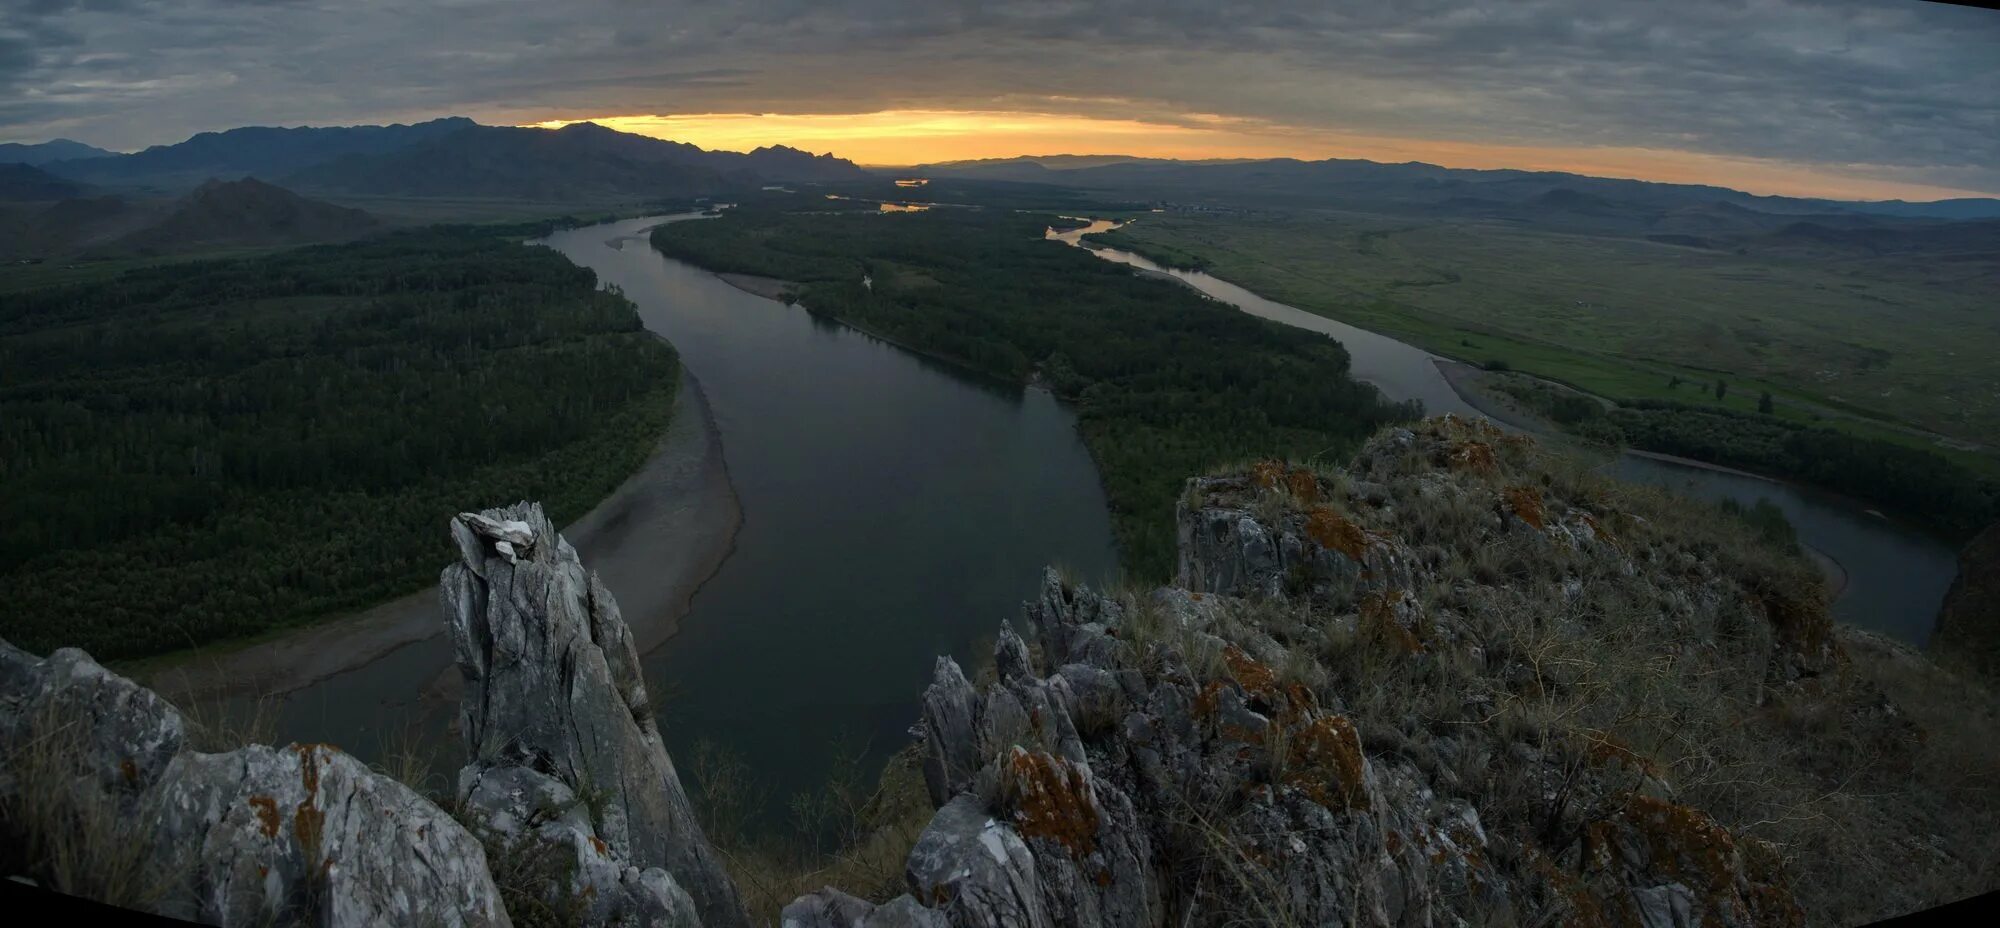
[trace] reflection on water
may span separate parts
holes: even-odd
[[[930,210],[933,206],[946,204],[926,204],[885,201],[877,201],[831,194],[826,194],[826,199],[830,200],[860,202],[873,202],[877,204],[878,211],[884,213],[921,212]],[[898,186],[920,186],[921,184],[911,185],[898,180]]]
[[[1920,646],[1928,642],[1940,604],[1958,569],[1954,550],[1924,532],[1886,520],[1848,498],[1772,481],[1627,453],[1608,467],[1609,474],[1630,481],[1660,484],[1688,496],[1713,501],[1728,498],[1749,505],[1766,498],[1784,510],[1802,542],[1836,562],[1847,574],[1847,584],[1832,610],[1837,619]],[[1204,272],[1163,268],[1138,254],[1085,242],[1083,236],[1120,227],[1123,223],[1068,216],[1090,224],[1066,231],[1047,230],[1046,237],[1086,249],[1100,258],[1177,278],[1207,295],[1257,316],[1329,335],[1343,343],[1352,358],[1354,376],[1377,386],[1391,400],[1421,399],[1428,414],[1482,415],[1461,399],[1436,366],[1434,355],[1387,337],[1266,299]]]

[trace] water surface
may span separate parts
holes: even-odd
[[[560,232],[545,241],[633,300],[646,327],[669,338],[708,396],[743,517],[732,555],[695,596],[678,634],[644,659],[669,746],[685,772],[697,741],[712,739],[738,754],[779,798],[821,785],[840,735],[871,746],[874,759],[905,744],[937,654],[955,654],[963,664],[1036,592],[1044,565],[1064,564],[1091,581],[1112,575],[1116,562],[1105,496],[1071,414],[1046,391],[972,377],[806,312],[738,289],[705,271],[659,255],[643,237],[656,218]]]

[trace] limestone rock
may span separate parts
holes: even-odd
[[[828,887],[817,892],[803,896],[786,906],[781,915],[781,928],[947,928],[951,924],[940,912],[922,907],[907,893],[879,906]]]
[[[471,761],[460,782],[481,783],[498,768],[521,767],[543,775],[577,796],[592,797],[588,837],[602,843],[609,858],[641,871],[663,869],[692,900],[708,928],[747,926],[748,920],[735,889],[697,821],[655,724],[631,636],[610,593],[585,569],[536,504],[523,504],[455,518],[451,528],[462,555],[441,577],[441,597],[466,685],[462,700],[462,729]]]
[[[188,892],[163,904],[164,914],[226,926],[276,922],[337,926],[396,924],[499,926],[511,924],[491,880],[482,846],[452,818],[406,786],[371,771],[348,755],[322,744],[284,747],[251,746],[225,754],[182,753],[171,762],[157,786],[162,844],[173,856],[173,871],[188,875]]]
[[[41,661],[0,641],[0,771],[0,800],[14,799],[13,768],[34,754],[73,769],[68,802],[115,808],[149,830],[129,837],[144,842],[166,887],[154,907],[161,914],[220,925],[371,925],[509,926],[479,842],[449,815],[407,787],[326,745],[252,746],[216,755],[186,749],[186,726],[177,710],[149,690],[101,667],[82,651],[66,648]]]

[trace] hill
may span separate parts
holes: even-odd
[[[620,132],[588,122],[555,129],[470,126],[426,142],[383,153],[350,155],[289,175],[287,182],[302,189],[334,194],[415,197],[501,197],[552,201],[651,198],[714,194],[767,181],[807,182],[866,178],[867,174],[847,160],[780,147],[762,148],[748,154],[706,151],[693,145]]]
[[[61,160],[95,158],[116,156],[118,153],[70,140],[58,138],[47,142],[30,144],[18,143],[0,144],[0,165],[13,163],[39,165]]]
[[[352,240],[380,229],[381,223],[365,212],[305,198],[290,191],[250,178],[231,181],[210,180],[181,198],[149,198],[115,195],[69,198],[46,204],[26,204],[0,214],[0,258],[111,257],[169,254],[227,247],[263,247]]]
[[[153,146],[135,154],[53,161],[46,168],[61,176],[103,185],[190,188],[212,177],[253,175],[278,177],[346,155],[386,152],[477,125],[465,117],[446,117],[412,125],[329,127],[249,127],[201,133],[177,144]]]
[[[85,189],[82,185],[56,176],[25,163],[0,163],[0,201],[23,202],[59,200],[81,196]]]
[[[348,241],[378,230],[381,224],[366,212],[304,198],[286,189],[249,178],[233,181],[211,180],[180,201],[161,221],[113,242],[111,250],[145,254],[167,253],[223,246],[250,247]]]

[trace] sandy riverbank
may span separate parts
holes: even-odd
[[[755,295],[781,301],[786,290],[797,291],[798,284],[790,281],[753,275],[735,273],[717,272],[716,277],[736,288]]]
[[[671,637],[698,587],[713,575],[731,551],[741,514],[727,471],[718,434],[698,381],[683,369],[672,421],[655,454],[630,478],[595,508],[563,529],[564,535],[611,588],[643,654]],[[402,648],[443,636],[444,625],[436,589],[429,588],[366,610],[227,651],[197,654],[176,662],[146,668],[141,680],[176,701],[287,694],[356,671]]]

